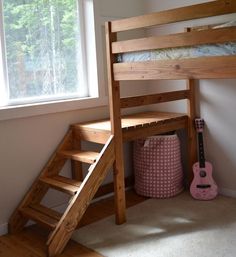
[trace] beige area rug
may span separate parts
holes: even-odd
[[[114,216],[109,217],[95,223],[82,228],[74,233],[74,239],[84,245],[95,250],[105,256],[110,257],[236,257],[236,199],[219,196],[216,200],[206,202],[193,200],[186,192],[176,197],[164,200],[156,199],[150,199],[127,210],[128,223],[118,226],[114,224]]]

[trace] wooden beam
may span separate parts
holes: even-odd
[[[183,47],[199,45],[206,44],[231,42],[236,41],[236,27],[231,27],[229,28],[224,28],[196,31],[166,35],[151,37],[122,41],[112,43],[112,50],[113,54],[128,52],[143,51],[147,50],[162,49],[179,47]]]
[[[126,211],[125,196],[124,171],[123,146],[122,134],[121,121],[120,95],[120,87],[119,82],[114,80],[114,74],[113,65],[116,60],[115,55],[112,54],[111,46],[112,42],[117,41],[117,37],[116,33],[111,33],[111,22],[106,22],[106,41],[107,63],[108,84],[109,98],[110,117],[111,125],[111,132],[114,136],[115,146],[115,161],[113,167],[114,186],[115,196],[116,218],[116,224],[123,224],[126,220],[126,216],[125,209]]]
[[[72,178],[78,181],[82,181],[83,179],[83,170],[82,163],[71,159],[71,170]],[[75,132],[72,128],[73,142],[73,149],[81,150],[81,137],[79,137],[75,135]]]
[[[188,136],[187,145],[187,154],[188,158],[187,163],[187,168],[188,168],[186,176],[186,186],[189,188],[193,178],[193,173],[192,168],[193,164],[197,161],[197,137],[194,122],[195,117],[196,119],[196,98],[195,93],[196,81],[192,79],[190,79],[186,81],[186,89],[189,90],[189,98],[187,101],[187,107],[188,121],[187,138]],[[196,30],[198,28],[196,27],[194,28],[186,28],[185,31],[190,34],[192,30]],[[203,29],[205,28],[200,28]]]
[[[178,90],[180,91],[176,91],[161,93],[149,95],[140,96],[124,98],[121,99],[121,108],[127,108],[140,106],[153,104],[167,102],[185,99],[189,97],[189,91],[187,90]]]
[[[170,121],[159,123],[157,126],[157,123],[149,124],[144,125],[146,126],[140,126],[132,129],[128,129],[125,131],[123,131],[123,140],[126,141],[132,141],[141,138],[145,138],[156,134],[160,134],[168,132],[173,131],[184,128],[187,128],[188,124],[188,118],[187,116],[183,116],[182,118],[177,119],[174,121]]]
[[[66,244],[69,240],[74,230],[77,226],[79,222],[96,192],[106,176],[110,168],[114,161],[115,156],[114,153],[114,139],[112,135],[100,154],[100,156],[96,163],[89,171],[81,185],[80,189],[75,196],[71,201],[68,207],[57,226],[50,236],[47,243],[48,245],[48,256],[54,256],[61,253],[64,248]]]
[[[168,80],[195,79],[220,79],[235,78],[236,74],[236,56],[222,56],[218,57],[203,57],[187,59],[175,60],[150,61],[148,62],[122,63],[114,63],[114,74],[115,80],[119,81],[126,80],[151,80],[164,79]]]
[[[226,14],[235,13],[236,11],[236,0],[221,0],[217,1],[213,1],[205,3],[183,7],[170,10],[163,11],[140,16],[118,20],[112,22],[111,32],[117,32],[135,29],[148,27],[153,26],[173,23],[177,22],[190,20],[203,18],[222,15]]]
[[[105,144],[109,138],[112,132],[103,130],[96,129],[90,128],[92,129],[80,127],[75,125],[74,127],[73,125],[74,131],[74,137],[85,141],[98,143],[99,144]]]
[[[190,91],[190,97],[188,100],[187,104],[188,124],[188,131],[187,129],[188,139],[187,145],[188,151],[188,163],[187,182],[187,186],[190,186],[191,180],[192,182],[193,176],[192,166],[197,160],[197,149],[196,132],[194,126],[194,120],[196,117],[195,97],[195,80],[187,80],[186,84],[186,88]]]
[[[96,193],[94,197],[94,199],[98,198],[102,196],[104,196],[108,194],[114,193],[114,182],[112,182],[101,186]],[[134,185],[134,176],[132,175],[125,178],[125,186],[126,188],[131,187],[135,186]]]

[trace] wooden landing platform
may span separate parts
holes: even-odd
[[[123,141],[130,141],[142,137],[146,137],[152,135],[158,134],[187,127],[188,116],[186,114],[165,112],[156,112],[152,111],[150,112],[146,112],[128,115],[122,117],[121,122],[123,133]],[[84,132],[103,133],[109,135],[111,131],[111,125],[110,120],[106,119],[107,120],[100,120],[79,124],[75,124],[71,126]]]

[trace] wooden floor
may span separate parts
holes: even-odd
[[[45,244],[47,236],[47,232],[40,228],[36,226],[31,226],[26,229],[20,233],[16,235],[6,235],[0,237],[0,257],[46,257],[46,249]],[[84,226],[91,223],[95,222],[110,215],[114,214],[114,204],[113,197],[96,202],[96,203],[91,204],[86,212],[84,217],[81,222],[80,226]],[[101,255],[71,240],[62,254],[57,257],[101,257]],[[127,207],[135,205],[147,199],[139,196],[132,191],[128,191],[126,194],[127,202]]]

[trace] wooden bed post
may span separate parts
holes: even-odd
[[[187,141],[188,147],[188,165],[187,182],[187,186],[189,186],[193,178],[192,166],[197,160],[197,149],[196,138],[196,134],[194,126],[194,120],[196,116],[195,99],[195,80],[191,79],[187,81],[187,88],[189,91],[189,97],[187,106],[188,122],[188,132],[187,130],[188,138],[188,143]]]
[[[188,153],[187,154],[188,159],[187,166],[188,171],[187,172],[187,177],[186,181],[187,185],[185,186],[189,187],[193,177],[192,165],[197,161],[197,148],[196,135],[194,123],[194,120],[196,117],[195,94],[195,80],[191,79],[189,79],[188,81],[187,79],[186,89],[189,90],[189,97],[187,100],[187,108],[188,120],[187,141],[187,149]],[[189,27],[185,29],[185,32],[191,32],[192,28]]]
[[[117,33],[111,33],[111,22],[106,22],[106,37],[107,59],[108,85],[109,95],[110,121],[111,119],[111,132],[114,136],[115,146],[115,161],[113,166],[114,182],[115,203],[116,217],[116,224],[123,224],[126,220],[126,216],[125,211],[126,207],[125,200],[124,163],[123,156],[123,140],[121,122],[120,96],[120,87],[119,82],[114,80],[113,73],[113,65],[115,62],[115,57],[111,49],[111,44],[117,40]]]

